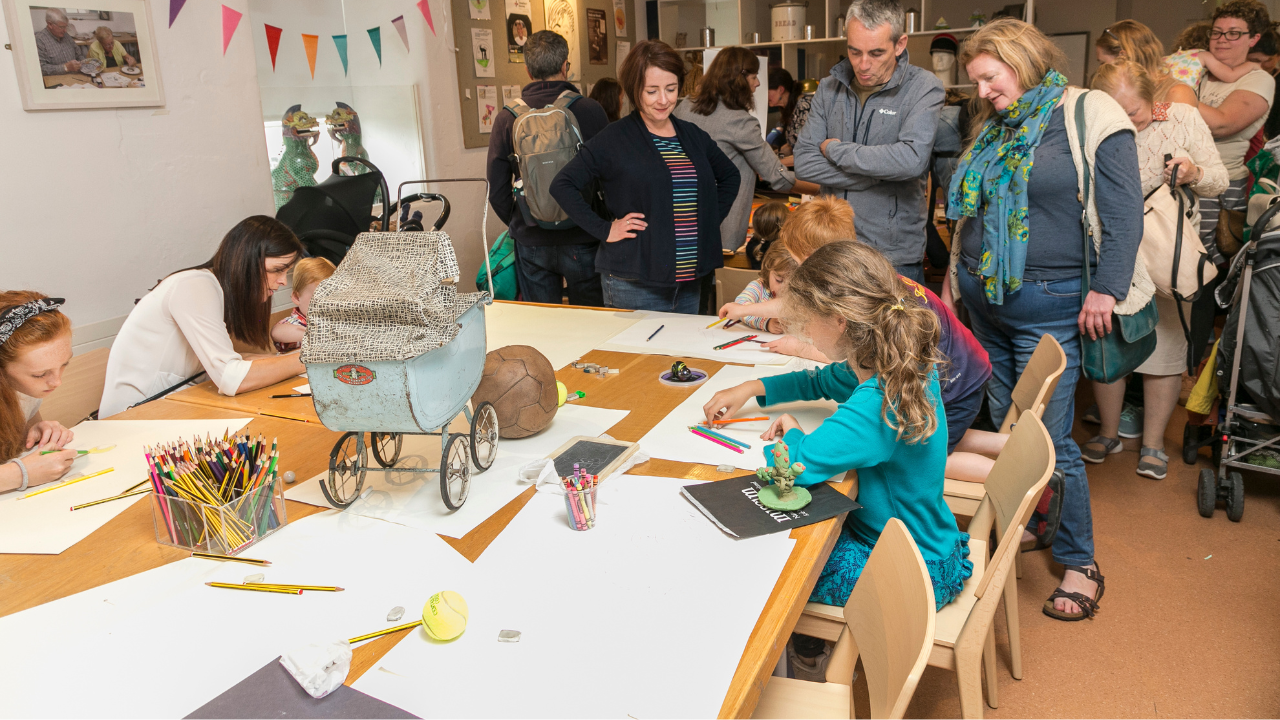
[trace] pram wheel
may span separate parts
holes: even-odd
[[[1242,518],[1243,513],[1244,495],[1243,480],[1241,474],[1236,472],[1229,472],[1226,479],[1226,510],[1228,519],[1234,522],[1239,522]]]
[[[321,484],[322,491],[328,502],[336,508],[346,508],[358,497],[364,482],[367,464],[367,453],[363,433],[347,432],[340,437],[331,452],[328,477]]]
[[[1206,518],[1211,518],[1215,510],[1217,498],[1217,489],[1216,476],[1213,470],[1206,468],[1201,470],[1199,477],[1197,491],[1197,502],[1199,514]]]
[[[375,459],[382,468],[392,468],[398,460],[400,455],[404,436],[398,433],[376,433],[370,433],[370,441]]]
[[[1184,425],[1182,456],[1183,462],[1188,465],[1195,465],[1197,457],[1199,445],[1196,438],[1197,432],[1189,422]]]
[[[481,402],[476,408],[472,420],[470,432],[470,448],[472,460],[479,471],[483,472],[491,466],[496,457],[499,439],[499,423],[495,409],[489,401]]]
[[[464,504],[468,496],[471,476],[471,468],[467,436],[460,434],[451,434],[443,444],[439,473],[440,477],[442,499],[449,510],[457,510]]]

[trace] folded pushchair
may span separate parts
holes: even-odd
[[[1227,275],[1214,294],[1220,307],[1230,309],[1217,351],[1215,372],[1220,394],[1227,399],[1222,419],[1217,428],[1215,440],[1221,443],[1221,450],[1214,454],[1218,470],[1202,469],[1198,485],[1198,510],[1203,517],[1212,517],[1219,499],[1224,501],[1229,520],[1238,521],[1242,518],[1244,497],[1242,469],[1280,476],[1280,342],[1276,340],[1280,324],[1280,229],[1268,226],[1280,211],[1280,204],[1272,204],[1253,224],[1253,236],[1236,256]]]

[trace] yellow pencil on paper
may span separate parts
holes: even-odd
[[[292,420],[307,423],[313,423],[313,421],[300,417],[279,413],[260,411],[259,414],[264,416]]]
[[[422,625],[423,622],[420,618],[419,620],[409,623],[389,628],[364,635],[355,637],[348,640],[349,645],[366,640],[375,638]]]
[[[271,565],[271,561],[257,559],[210,553],[198,552],[192,552],[190,557],[206,559],[237,562],[256,565],[267,566]]]
[[[245,584],[238,584],[214,582],[205,582],[206,585],[211,587],[254,591],[296,595],[301,595],[303,590],[269,587],[262,587]]]
[[[28,498],[65,487],[79,482],[103,475],[114,471],[114,468],[112,467],[81,477],[66,481],[54,486],[23,495],[19,500]]]
[[[70,507],[71,512],[72,511],[97,505],[128,497],[134,496],[151,492],[150,488],[123,493],[118,495]]]
[[[728,318],[721,318],[707,326],[707,330],[725,321]]]
[[[244,584],[259,587],[268,587],[294,589],[310,591],[342,592],[345,588],[334,586],[318,586],[260,582],[247,582]]]

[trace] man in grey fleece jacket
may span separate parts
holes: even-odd
[[[850,7],[847,26],[848,54],[820,84],[796,147],[794,168],[797,178],[821,184],[823,193],[843,197],[853,208],[858,239],[880,250],[897,268],[899,273],[918,282],[924,282],[922,263],[926,238],[924,227],[928,213],[926,175],[944,95],[942,83],[932,73],[908,63],[902,10],[897,0],[856,0]]]

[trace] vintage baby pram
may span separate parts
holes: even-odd
[[[1280,204],[1273,204],[1253,224],[1252,238],[1237,255],[1227,276],[1215,293],[1219,306],[1230,309],[1217,352],[1215,372],[1221,396],[1226,398],[1225,414],[1215,433],[1220,449],[1215,448],[1216,470],[1202,469],[1198,485],[1198,510],[1203,517],[1212,517],[1218,500],[1224,500],[1228,519],[1239,522],[1244,511],[1243,469],[1280,476],[1280,361],[1280,346],[1276,332],[1280,325],[1280,229],[1267,227],[1280,210]]]
[[[328,475],[321,480],[322,491],[334,507],[345,508],[359,497],[368,469],[367,450],[382,468],[391,468],[399,459],[404,433],[441,436],[440,467],[400,467],[397,472],[439,474],[442,500],[451,511],[463,506],[469,491],[472,462],[481,473],[492,465],[497,453],[499,424],[495,408],[486,402],[471,410],[467,403],[480,381],[486,357],[485,307],[492,301],[488,293],[459,293],[455,286],[460,271],[450,238],[443,232],[364,233],[360,234],[334,275],[319,286],[311,302],[302,352],[317,414],[325,427],[344,432],[331,452]],[[468,434],[449,433],[449,426],[462,413],[470,425]],[[487,260],[487,206],[481,228]],[[480,179],[418,181],[422,182],[479,182],[488,183]]]

